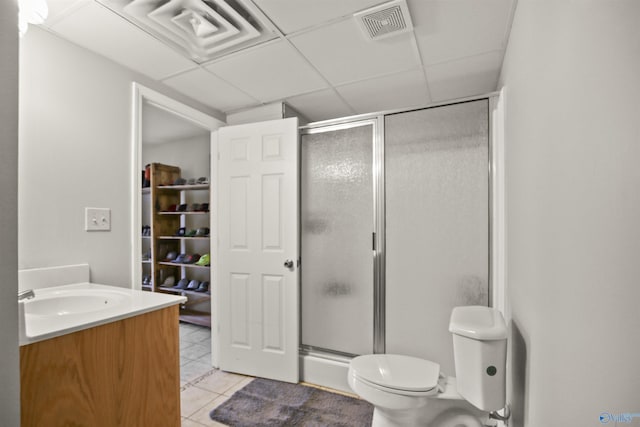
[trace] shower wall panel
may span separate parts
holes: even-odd
[[[372,159],[373,153],[373,124],[369,124],[301,135],[301,285],[302,345],[352,354],[365,354],[373,352],[373,260],[372,253],[373,203]]]
[[[449,316],[454,305],[488,304],[489,248],[489,155],[488,100],[475,101],[390,115],[385,117],[386,260],[386,352],[418,356],[440,363],[443,371],[450,375],[454,375],[452,339],[448,329]]]

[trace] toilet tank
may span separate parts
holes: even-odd
[[[489,411],[499,410],[505,407],[506,393],[505,373],[506,367],[506,344],[507,332],[504,319],[499,311],[493,308],[482,306],[464,306],[454,308],[451,315],[449,329],[453,336],[454,355],[457,386],[458,393],[473,405],[482,410]]]

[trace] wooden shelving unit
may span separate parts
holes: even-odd
[[[176,267],[176,266],[188,268],[193,268],[208,269],[211,267],[207,266],[202,266],[194,264],[176,263],[164,261],[158,262],[159,265],[162,265]]]
[[[151,259],[143,262],[143,275],[148,270],[151,277],[151,283],[143,286],[143,291],[177,293],[188,297],[188,301],[180,309],[180,321],[211,327],[211,314],[207,311],[194,309],[210,300],[210,289],[208,293],[177,289],[163,285],[170,276],[174,276],[174,284],[182,278],[211,282],[211,267],[171,262],[166,261],[166,256],[169,252],[184,253],[195,253],[194,247],[204,248],[210,254],[210,236],[175,236],[177,230],[188,225],[190,219],[209,218],[209,211],[194,211],[170,212],[168,207],[185,204],[186,193],[194,191],[206,192],[206,202],[209,203],[209,184],[183,185],[172,185],[181,175],[180,167],[155,163],[151,163],[151,187],[141,189],[145,200],[149,200],[151,236],[142,236],[143,248],[150,247]],[[145,245],[144,240],[151,243]]]

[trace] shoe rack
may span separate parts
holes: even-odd
[[[194,261],[182,263],[177,254],[210,254],[210,238],[208,233],[210,225],[209,214],[210,186],[208,182],[179,185],[174,185],[181,176],[180,167],[156,163],[150,165],[150,185],[147,197],[143,188],[143,203],[149,200],[150,226],[147,237],[143,227],[143,254],[146,247],[150,248],[150,261],[143,261],[143,272],[151,278],[150,283],[145,284],[143,278],[143,290],[171,293],[187,296],[188,300],[180,309],[180,321],[211,327],[210,300],[210,285],[201,287],[202,282],[211,283],[211,266],[196,265]],[[189,283],[198,283],[198,288],[184,289],[182,279],[187,279]],[[193,234],[192,230],[199,230],[198,236]]]

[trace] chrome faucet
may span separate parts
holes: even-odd
[[[30,289],[18,293],[18,302],[25,300],[31,299],[35,297],[35,293],[34,292],[32,289]]]

